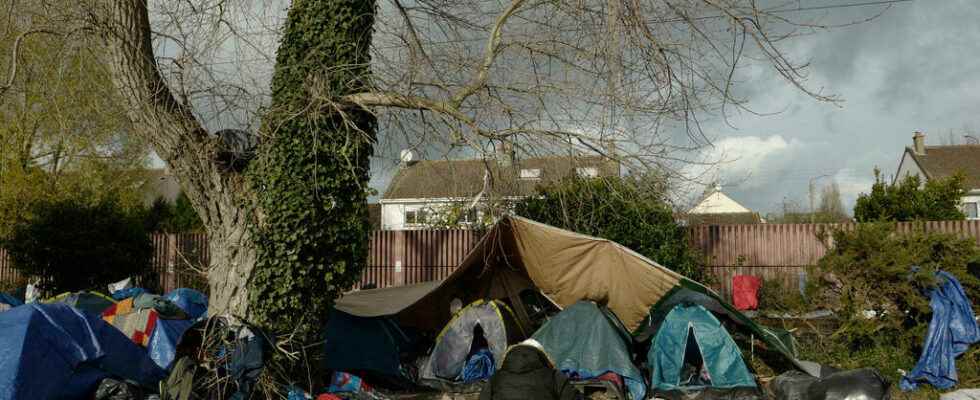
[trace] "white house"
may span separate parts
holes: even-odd
[[[538,157],[516,160],[511,156],[503,156],[496,159],[432,160],[413,160],[414,156],[411,152],[403,152],[403,162],[379,202],[381,207],[381,229],[386,230],[404,230],[423,229],[433,226],[433,217],[450,211],[456,212],[462,225],[473,224],[483,219],[487,199],[498,201],[516,201],[533,194],[539,185],[551,183],[574,174],[587,177],[618,176],[620,172],[619,164],[599,156],[570,156]]]
[[[688,225],[748,224],[759,223],[764,222],[758,214],[750,209],[743,206],[723,192],[721,186],[714,186],[710,191],[706,192],[700,201],[694,207],[687,211],[686,215],[681,220]]]
[[[960,172],[964,174],[967,193],[962,199],[962,208],[968,219],[980,219],[980,213],[978,209],[980,202],[980,145],[974,144],[935,146],[925,146],[925,134],[915,131],[912,147],[906,147],[902,157],[895,177],[895,181],[909,175],[917,175],[924,181],[930,179],[947,177]]]

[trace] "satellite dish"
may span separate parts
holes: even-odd
[[[409,164],[415,161],[415,152],[410,149],[405,149],[401,151],[400,155],[400,159],[402,163]]]

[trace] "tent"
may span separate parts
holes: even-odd
[[[478,325],[481,329],[494,359],[495,369],[500,367],[509,343],[517,340],[514,331],[514,318],[512,312],[506,304],[498,301],[477,300],[459,311],[440,333],[431,353],[420,374],[422,379],[439,379],[454,381],[459,377],[470,353],[475,337],[475,330]]]
[[[739,387],[753,387],[757,386],[742,357],[739,349],[720,321],[706,309],[699,305],[678,305],[667,314],[652,342],[647,359],[651,372],[651,384],[654,389],[668,391],[682,388],[699,389],[708,388],[727,389]],[[696,368],[693,372],[697,375],[693,381],[684,376],[685,364],[695,358],[700,358],[693,363]],[[707,371],[706,377],[701,371]]]
[[[96,315],[101,315],[104,310],[116,303],[112,298],[95,292],[82,291],[73,293],[67,292],[43,301],[45,304],[63,303],[89,313]]]
[[[0,399],[31,399],[88,398],[102,378],[114,376],[133,381],[148,387],[154,387],[166,374],[147,357],[144,350],[134,344],[117,330],[97,317],[62,304],[26,304],[0,314],[0,376]]]
[[[325,332],[324,367],[330,370],[353,373],[380,378],[396,386],[404,386],[411,382],[410,373],[402,365],[401,354],[413,352],[418,338],[410,331],[403,330],[390,318],[385,316],[365,317],[357,316],[335,309],[330,312]]]
[[[643,376],[637,367],[632,363],[631,351],[632,339],[615,315],[593,302],[581,301],[567,308],[546,322],[532,337],[540,343],[549,357],[555,362],[557,368],[573,378],[590,379],[612,372],[622,377],[625,385],[633,399],[644,399],[646,391]]]

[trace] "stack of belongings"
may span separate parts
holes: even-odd
[[[135,343],[146,348],[153,360],[162,368],[168,369],[176,357],[176,348],[184,333],[196,322],[206,316],[207,302],[205,295],[191,289],[177,289],[163,296],[146,293],[140,293],[134,297],[125,298],[102,311],[102,319],[114,326]]]

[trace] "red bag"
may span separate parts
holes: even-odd
[[[755,276],[745,275],[736,275],[733,279],[733,304],[737,310],[754,310],[758,308],[758,292],[762,284],[761,279]]]

